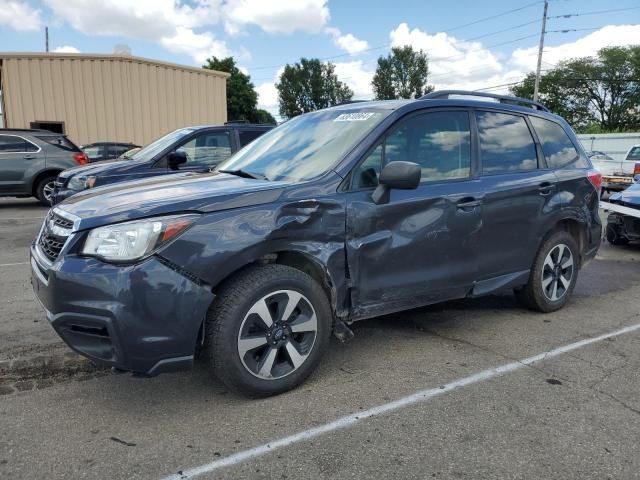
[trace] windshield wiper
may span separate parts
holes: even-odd
[[[263,180],[269,181],[266,176],[256,173],[245,171],[241,169],[237,169],[233,170],[218,170],[219,172],[238,176],[243,178],[247,178]]]

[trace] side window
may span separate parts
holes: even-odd
[[[423,114],[412,117],[392,129],[383,142],[369,154],[365,160],[354,170],[352,178],[352,187],[357,189],[377,186],[382,165],[395,161],[410,161],[421,165],[423,182],[466,178],[470,177],[471,159],[470,128],[468,112],[436,112]]]
[[[422,167],[422,181],[431,181],[466,178],[470,176],[471,160],[471,150],[469,116],[467,112],[435,112],[417,117],[413,126],[417,143],[414,161]]]
[[[97,145],[95,146],[91,146],[84,149],[83,150],[84,152],[90,160],[101,159],[104,157],[105,153],[105,146],[103,145]]]
[[[262,130],[240,130],[239,133],[240,146],[243,147],[250,143],[261,135],[266,132]]]
[[[38,147],[32,143],[20,137],[11,135],[0,135],[0,153],[15,153],[34,152],[38,151]]]
[[[132,148],[126,145],[113,144],[109,146],[108,154],[108,158],[117,158],[119,157],[127,151],[131,149],[129,148]]]
[[[230,137],[228,132],[212,132],[199,135],[189,141],[176,150],[186,153],[187,159],[187,165],[193,164],[196,165],[216,165],[227,158],[231,155],[231,150]]]
[[[581,158],[573,144],[562,127],[558,124],[554,122],[530,115],[530,119],[539,139],[547,164],[549,168],[558,168],[566,165],[575,162]],[[587,165],[583,162],[578,162],[574,167],[581,168],[586,168]]]
[[[377,146],[353,172],[352,179],[352,188],[357,189],[376,187],[378,184],[378,179],[381,171],[383,152],[383,145],[381,144]]]
[[[486,174],[509,173],[513,172],[533,170],[538,168],[536,147],[531,134],[524,118],[519,116],[501,113],[489,112],[477,112],[476,114],[480,144],[480,154],[482,166],[482,172]]]

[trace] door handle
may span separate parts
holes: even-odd
[[[23,158],[28,160],[33,159],[37,158],[36,157],[35,155],[31,154],[27,154],[23,156]]]
[[[539,187],[539,191],[540,195],[545,196],[550,195],[555,188],[555,185],[548,182],[542,182]]]
[[[456,205],[457,209],[462,211],[469,212],[473,211],[474,209],[482,204],[482,201],[473,197],[466,197],[459,200]]]

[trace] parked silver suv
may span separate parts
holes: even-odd
[[[88,158],[81,150],[64,135],[43,130],[0,129],[0,196],[28,197],[33,196],[46,205],[50,205],[56,176],[63,170],[88,163]]]

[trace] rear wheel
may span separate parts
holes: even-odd
[[[568,302],[569,298],[575,287],[578,273],[578,248],[574,239],[568,232],[560,231],[551,235],[544,241],[537,254],[531,271],[528,283],[521,289],[515,292],[517,299],[528,308],[542,312],[551,312],[560,309]]]
[[[292,389],[304,381],[316,367],[328,345],[332,321],[332,315],[326,295],[320,286],[309,275],[290,267],[276,264],[252,267],[235,276],[221,288],[208,314],[203,358],[209,362],[215,375],[233,390],[252,397],[262,397],[277,394]]]
[[[36,197],[40,203],[46,206],[51,206],[52,202],[52,197],[54,190],[54,185],[57,176],[54,175],[45,177],[39,181],[36,187]]]

